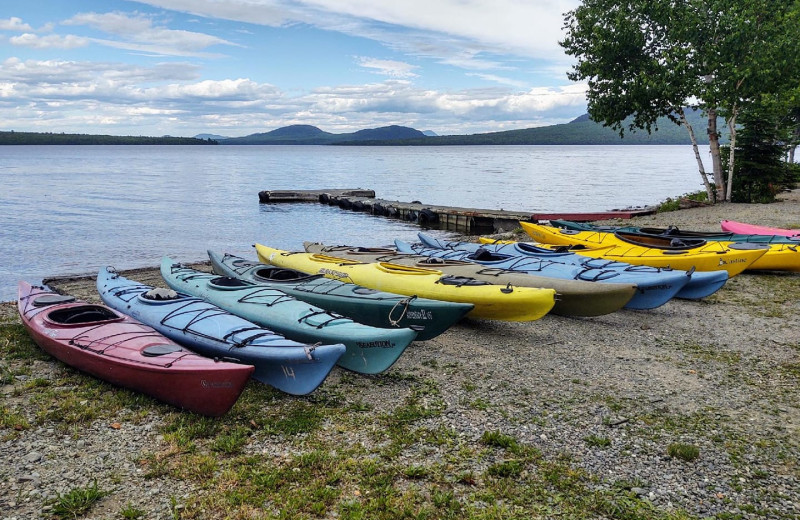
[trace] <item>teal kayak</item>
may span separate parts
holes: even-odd
[[[466,315],[474,306],[470,304],[399,295],[327,278],[322,275],[312,275],[291,269],[277,267],[247,260],[237,256],[207,251],[214,271],[221,275],[269,286],[282,291],[289,295],[318,307],[339,313],[359,322],[376,327],[389,328],[407,327],[417,331],[416,341],[430,340],[441,334]]]
[[[333,344],[342,343],[347,349],[337,363],[341,367],[357,372],[372,374],[386,371],[399,357],[416,336],[416,332],[408,328],[389,329],[373,327],[356,322],[340,314],[331,312],[298,300],[270,286],[191,269],[164,257],[161,264],[161,275],[169,286],[176,291],[198,297],[247,320],[271,329],[293,340],[308,343]]]

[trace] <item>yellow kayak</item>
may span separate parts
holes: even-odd
[[[640,265],[647,265],[655,267],[670,267],[674,269],[703,271],[724,270],[732,277],[749,268],[770,249],[768,245],[755,243],[715,242],[702,240],[677,243],[663,242],[660,237],[642,237],[638,235],[623,239],[627,234],[568,230],[530,223],[522,221],[520,226],[536,241],[551,246],[579,246],[585,249],[572,249],[575,253],[596,258],[605,258]]]
[[[777,243],[763,244],[770,246],[765,254],[752,263],[746,270],[774,270],[796,272],[800,272],[800,249],[798,245]],[[516,242],[512,240],[507,240],[484,237],[479,237],[478,241],[482,244],[510,244]],[[546,248],[548,244],[538,244]],[[576,250],[575,253],[582,254],[580,250]]]
[[[418,297],[473,304],[475,308],[467,315],[473,318],[512,321],[531,321],[539,319],[549,312],[555,304],[556,291],[552,289],[496,285],[470,278],[449,276],[439,270],[381,262],[367,263],[320,254],[313,254],[302,252],[290,252],[256,244],[256,250],[261,261],[272,265],[299,270],[311,274],[322,274],[326,277],[383,291]]]

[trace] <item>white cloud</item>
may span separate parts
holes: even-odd
[[[29,24],[23,23],[22,19],[16,17],[12,17],[7,19],[0,19],[0,30],[11,31],[32,31],[33,29]]]
[[[557,48],[556,42],[561,38],[562,14],[579,3],[573,0],[494,0],[490,2],[483,0],[405,0],[401,2],[377,2],[373,0],[305,0],[305,4],[333,13],[395,25],[440,33],[479,42],[505,52],[511,51],[522,55],[543,57]]]
[[[571,119],[585,104],[585,85],[523,90],[501,87],[483,89],[442,90],[418,87],[411,80],[395,78],[369,84],[320,87],[307,92],[289,93],[269,84],[246,78],[215,80],[201,79],[199,66],[183,63],[160,63],[150,67],[110,62],[83,62],[59,60],[23,60],[11,58],[0,63],[0,118],[6,128],[53,131],[109,133],[136,135],[192,135],[211,130],[228,135],[245,135],[295,123],[312,124],[332,132],[344,132],[395,124],[435,130],[439,133],[472,133],[528,127]],[[407,64],[365,60],[380,70],[403,70]]]
[[[9,37],[9,41],[12,45],[40,49],[71,49],[83,47],[89,44],[89,39],[72,35],[63,36],[55,35],[40,36],[30,33],[26,33],[19,36]]]
[[[578,0],[435,0],[405,0],[398,2],[367,0],[308,0],[300,1],[274,0],[139,0],[148,5],[185,12],[200,16],[274,26],[302,23],[355,36],[372,39],[398,51],[439,60],[457,66],[476,70],[500,67],[499,56],[511,54],[530,59],[563,60],[564,55],[557,42],[562,38],[563,13],[579,5]]]
[[[392,60],[384,60],[375,58],[363,57],[357,57],[357,61],[360,66],[374,71],[378,74],[399,78],[415,77],[418,75],[411,71],[420,67],[403,62]]]
[[[129,14],[117,12],[107,13],[97,13],[92,12],[79,14],[61,23],[65,25],[80,26],[85,25],[120,39],[92,39],[96,43],[113,47],[160,55],[213,57],[218,56],[201,52],[208,48],[217,45],[238,45],[221,38],[198,32],[170,29],[156,25],[151,17],[139,13]]]

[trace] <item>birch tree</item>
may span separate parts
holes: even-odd
[[[657,130],[656,119],[665,116],[675,123],[685,126],[692,140],[700,174],[711,201],[730,201],[735,158],[734,154],[738,115],[764,96],[800,85],[800,1],[746,0],[584,0],[580,6],[564,15],[567,37],[559,43],[577,62],[568,76],[572,81],[587,81],[588,112],[593,119],[619,131],[622,137],[626,131],[644,130],[648,132]],[[695,134],[684,113],[686,108],[699,109],[706,115],[712,172],[705,169]],[[732,143],[726,172],[721,158],[719,118],[724,118]]]

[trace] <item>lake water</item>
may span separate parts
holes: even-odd
[[[494,146],[414,147],[245,146],[1,146],[0,157],[0,301],[16,300],[16,284],[21,278],[36,284],[48,276],[91,273],[108,264],[121,269],[157,265],[164,254],[184,262],[206,259],[206,249],[228,252],[255,259],[252,244],[257,242],[284,249],[301,249],[304,239],[339,244],[388,245],[394,237],[414,241],[418,226],[319,204],[258,204],[260,190],[365,188],[374,189],[378,198],[410,202],[415,199],[427,204],[524,211],[595,211],[657,204],[667,198],[703,189],[690,146]]]

